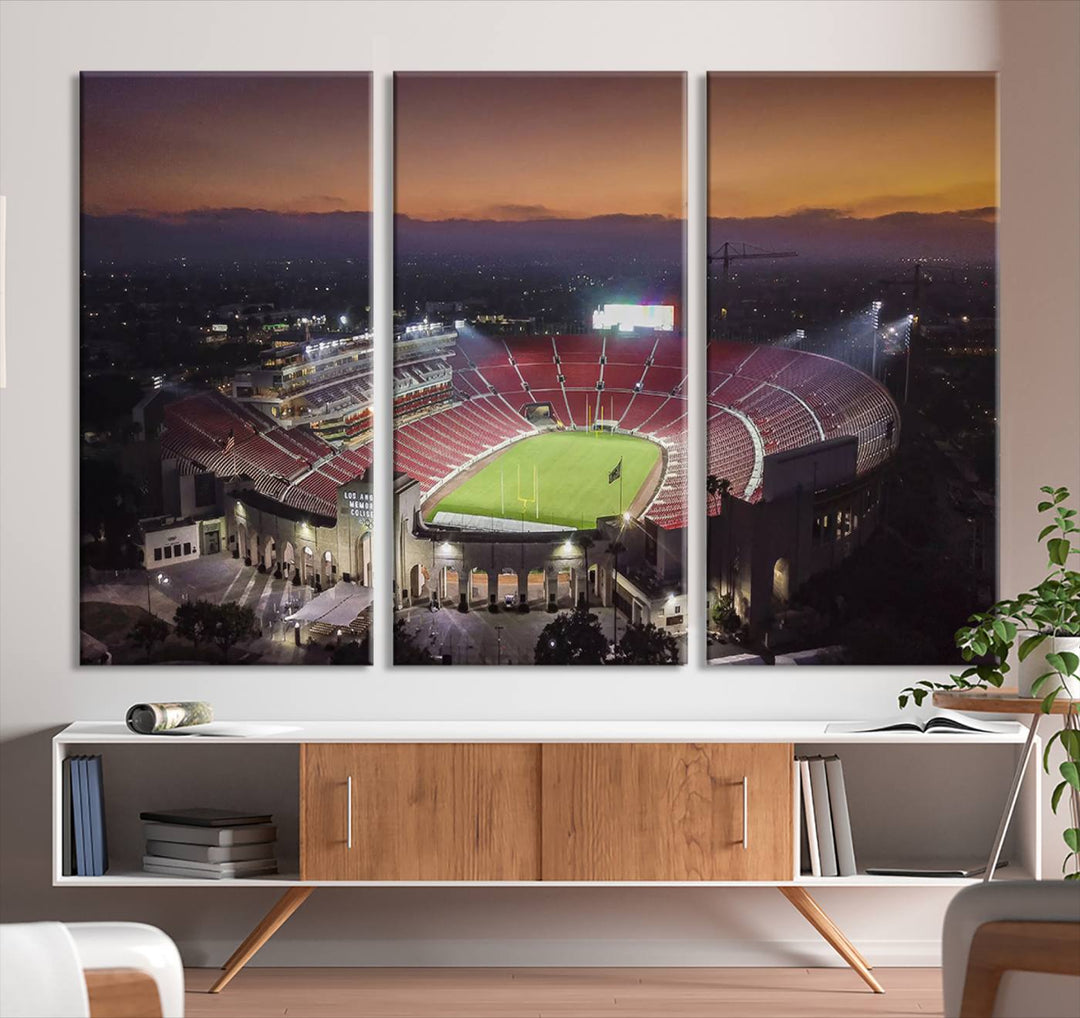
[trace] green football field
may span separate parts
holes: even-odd
[[[426,512],[429,521],[439,512],[462,513],[511,519],[531,521],[585,529],[593,529],[597,517],[616,515],[630,506],[662,453],[659,445],[634,436],[565,432],[550,432],[516,442]],[[609,474],[622,459],[622,505],[620,506],[620,480],[609,483]]]

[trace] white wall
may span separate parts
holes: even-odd
[[[129,703],[144,699],[208,698],[221,716],[477,718],[646,718],[860,717],[891,710],[896,689],[914,676],[902,669],[707,670],[697,664],[659,679],[650,671],[586,673],[544,669],[392,672],[386,667],[386,629],[376,647],[379,666],[369,671],[77,669],[76,608],[78,169],[78,70],[375,69],[377,154],[387,147],[390,69],[684,69],[690,72],[690,328],[703,324],[704,73],[709,70],[1002,70],[1002,589],[1036,580],[1044,561],[1033,545],[1035,489],[1044,482],[1080,486],[1079,236],[1080,4],[1047,2],[603,3],[8,3],[0,9],[0,191],[8,196],[8,389],[0,395],[0,626],[3,918],[130,918],[160,923],[183,942],[190,961],[220,961],[268,906],[273,893],[255,889],[185,892],[51,889],[48,876],[48,737],[72,718],[118,718]],[[761,890],[439,890],[334,891],[317,895],[259,957],[265,963],[802,963],[828,959],[828,952],[775,893]],[[881,963],[932,961],[946,892],[843,891],[819,895],[843,927]],[[701,529],[690,535],[692,618],[702,607]],[[385,313],[389,278],[377,271],[374,283]],[[692,367],[702,368],[703,345],[691,335]],[[389,193],[385,165],[376,175],[377,195]],[[1047,866],[1056,870],[1057,846],[1048,837]],[[385,210],[376,228],[382,244],[389,221]],[[700,633],[691,645],[695,661],[703,655]],[[383,484],[380,518],[390,518]],[[700,476],[690,496],[703,502]]]

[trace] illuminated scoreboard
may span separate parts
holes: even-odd
[[[673,305],[661,304],[623,304],[606,304],[594,311],[592,322],[594,330],[601,331],[614,330],[627,333],[639,330],[658,332],[674,332],[675,309]]]

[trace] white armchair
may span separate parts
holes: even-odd
[[[964,889],[952,901],[944,918],[942,961],[945,1018],[1080,1018],[1080,883],[1056,880],[984,883]]]
[[[169,937],[153,926],[134,923],[40,923],[0,925],[0,1018],[105,1018],[113,1013],[144,1014],[149,1018],[183,1018],[184,1004],[183,967],[176,947]]]

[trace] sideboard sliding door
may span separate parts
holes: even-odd
[[[544,744],[543,749],[543,880],[597,881],[790,880],[793,876],[793,746],[789,744]]]
[[[540,880],[540,747],[535,744],[431,744],[304,744],[301,751],[301,878],[305,880]]]

